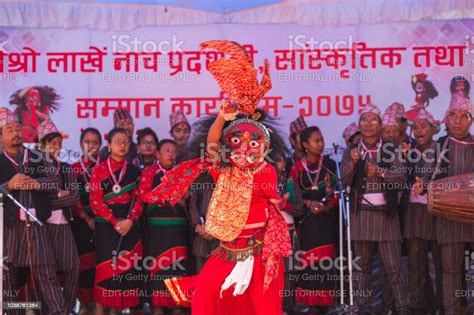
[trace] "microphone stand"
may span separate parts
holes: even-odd
[[[341,295],[340,293],[340,302],[342,309],[342,314],[347,312],[352,313],[352,309],[354,305],[353,296],[352,291],[353,293],[352,259],[351,236],[350,214],[349,191],[349,187],[344,188],[344,186],[341,175],[338,148],[339,150],[339,144],[333,143],[337,174],[334,174],[338,180],[338,184],[336,186],[335,195],[339,194],[339,245],[340,271],[339,269]],[[348,259],[349,283],[349,305],[344,303],[344,269],[342,265],[343,257],[343,248],[344,246],[343,241],[344,229],[343,224],[346,227]]]
[[[7,197],[17,206],[27,215],[35,222],[42,227],[43,225],[44,227],[44,223],[40,220],[24,206],[8,191],[2,187],[0,185],[0,194],[1,194]]]

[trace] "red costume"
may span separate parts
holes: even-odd
[[[153,308],[160,307],[174,307],[176,305],[170,293],[166,288],[163,280],[168,278],[185,276],[187,271],[187,250],[188,237],[187,232],[189,227],[185,212],[185,208],[181,205],[170,206],[169,204],[161,205],[151,204],[145,206],[144,221],[144,252],[147,259],[154,257],[153,262],[149,264],[150,269],[146,271],[150,274],[146,284],[147,290],[147,295],[151,296],[151,300]],[[161,183],[161,180],[168,170],[163,167],[158,161],[155,165],[150,166],[145,169],[140,177],[139,191],[140,196],[144,196]]]
[[[246,114],[252,114],[252,119],[242,118],[232,121],[223,131],[223,148],[230,149],[230,154],[225,150],[210,159],[199,158],[181,163],[178,167],[168,172],[158,187],[143,197],[150,203],[161,203],[168,202],[174,205],[185,193],[197,177],[204,171],[209,171],[216,183],[209,205],[205,226],[206,232],[220,241],[219,247],[214,251],[198,276],[187,278],[174,278],[165,280],[165,284],[178,304],[191,305],[193,314],[202,315],[241,314],[282,314],[283,270],[283,257],[291,255],[291,247],[287,224],[278,207],[280,200],[277,190],[278,181],[275,169],[264,160],[271,148],[271,143],[276,146],[284,142],[276,133],[257,120],[264,118],[262,112],[254,112],[260,99],[271,86],[268,70],[268,64],[261,86],[256,79],[256,72],[244,49],[235,42],[223,41],[212,41],[201,44],[201,48],[214,48],[225,54],[229,54],[232,58],[217,60],[209,67],[227,97],[221,104],[221,113],[237,111]],[[221,161],[212,163],[208,160],[217,159]]]
[[[143,250],[139,228],[136,223],[123,238],[120,243],[120,236],[114,229],[115,224],[121,219],[128,218],[135,224],[142,210],[142,205],[138,198],[133,199],[136,195],[139,170],[132,164],[126,164],[125,160],[118,162],[109,157],[94,168],[91,177],[90,204],[95,216],[95,238],[94,236],[96,262],[94,296],[95,300],[102,305],[119,309],[137,306],[140,302],[140,282],[137,277],[139,272],[135,265],[143,255]],[[118,254],[114,258],[112,252],[116,251],[119,243]]]

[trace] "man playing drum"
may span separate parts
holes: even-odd
[[[439,139],[441,146],[441,152],[438,152],[437,169],[434,178],[436,180],[448,177],[452,177],[452,183],[456,182],[456,178],[463,174],[474,173],[474,138],[470,133],[470,128],[472,124],[472,102],[462,94],[460,93],[453,96],[448,110],[446,114],[446,122],[448,135]],[[465,254],[464,250],[466,243],[470,243],[472,249],[474,244],[474,224],[465,223],[448,219],[443,217],[439,217],[437,227],[437,240],[441,247],[441,253],[443,277],[442,276],[443,290],[443,304],[446,315],[461,313],[461,307],[462,271]],[[418,180],[417,185],[423,184]],[[446,211],[451,209],[447,206]],[[455,208],[454,203],[451,208]],[[455,189],[452,193],[456,193]]]

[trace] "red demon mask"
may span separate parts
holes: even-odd
[[[226,153],[230,150],[230,154],[226,154],[225,158],[229,159],[231,164],[240,168],[252,168],[256,167],[263,162],[268,150],[270,142],[270,135],[268,129],[260,123],[250,119],[244,119],[234,120],[224,131],[225,144],[229,150],[224,151]]]

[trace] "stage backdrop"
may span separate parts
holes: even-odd
[[[48,85],[54,87],[62,97],[60,110],[52,113],[52,118],[60,129],[71,135],[65,142],[65,148],[78,149],[80,128],[95,126],[105,134],[112,126],[113,110],[119,106],[129,108],[138,129],[149,126],[156,130],[160,138],[169,137],[169,113],[182,108],[191,123],[200,117],[217,111],[220,92],[218,85],[206,68],[209,62],[221,56],[212,51],[199,52],[199,43],[214,39],[229,39],[244,45],[261,73],[265,57],[270,61],[273,88],[259,104],[280,119],[282,132],[288,135],[288,124],[301,114],[309,125],[318,125],[322,130],[329,148],[334,141],[343,144],[341,134],[346,125],[357,120],[360,109],[370,101],[384,109],[395,101],[402,103],[408,110],[414,103],[415,94],[411,86],[411,74],[426,73],[439,92],[439,96],[431,101],[429,109],[438,119],[442,118],[450,100],[449,83],[453,76],[462,75],[472,81],[474,56],[473,20],[438,21],[389,23],[362,26],[320,29],[293,25],[244,25],[222,24],[187,26],[144,27],[122,33],[83,29],[0,29],[0,105],[7,105],[10,96],[15,90],[34,85]]]

